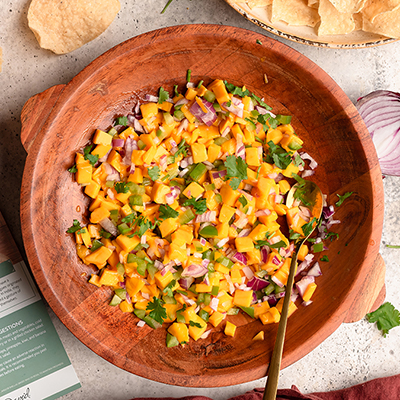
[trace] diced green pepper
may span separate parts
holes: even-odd
[[[195,218],[195,215],[193,211],[189,208],[184,213],[180,215],[178,219],[181,226],[186,224]]]
[[[166,343],[167,347],[169,348],[174,347],[179,345],[179,343],[178,339],[174,336],[168,333],[167,332]]]
[[[111,300],[109,304],[111,306],[115,306],[119,305],[122,301],[122,300],[119,296],[115,294]]]
[[[133,312],[134,312],[134,313],[139,319],[143,319],[146,315],[146,311],[141,309],[137,309],[135,308]]]
[[[206,166],[202,163],[198,163],[193,169],[190,173],[189,175],[194,181],[198,181],[207,171],[207,170]]]

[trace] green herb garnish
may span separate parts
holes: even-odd
[[[160,176],[160,168],[157,166],[152,167],[154,168],[149,168],[148,170],[148,174],[151,180],[156,181]]]
[[[231,178],[230,185],[233,190],[237,190],[242,180],[247,179],[247,169],[248,165],[246,163],[241,157],[237,157],[233,155],[230,155],[226,157],[225,165],[227,169],[227,174],[226,176],[228,179]]]
[[[167,313],[165,308],[163,306],[161,299],[157,299],[156,297],[153,297],[153,301],[148,303],[146,310],[152,310],[149,314],[149,316],[159,323],[162,324],[167,317]]]
[[[400,325],[400,312],[389,302],[385,302],[375,311],[367,314],[366,318],[368,322],[372,323],[376,322],[378,329],[382,331],[383,335],[385,338],[390,329]]]
[[[176,218],[179,216],[179,212],[178,212],[172,208],[168,205],[160,205],[159,210],[159,218],[163,220],[170,218]]]
[[[79,221],[75,219],[73,221],[73,225],[69,228],[68,229],[66,232],[69,233],[74,233],[80,230],[81,228],[82,230],[82,226],[81,226]]]
[[[166,101],[169,97],[169,93],[162,88],[164,87],[160,87],[159,91],[159,95],[158,104],[161,104]]]
[[[197,200],[193,197],[190,199],[186,200],[183,204],[183,206],[192,206],[194,209],[195,213],[199,215],[204,214],[207,210],[207,208],[206,199],[201,199]]]
[[[119,125],[126,126],[128,124],[128,120],[127,116],[120,116],[122,117],[117,117],[115,121],[115,125]]]
[[[126,183],[122,182],[116,182],[114,185],[114,187],[117,193],[127,193],[129,192],[129,188]]]
[[[94,155],[90,154],[91,148],[92,150],[93,145],[89,145],[84,148],[84,159],[89,161],[89,162],[93,167],[98,161],[99,157],[98,155]]]
[[[347,192],[342,196],[338,194],[337,195],[339,198],[339,200],[335,203],[337,207],[341,206],[345,199],[346,199],[351,196],[354,192]]]

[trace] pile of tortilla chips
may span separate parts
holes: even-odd
[[[52,51],[57,54],[64,54],[72,51],[80,47],[86,43],[94,39],[106,30],[120,10],[120,5],[119,0],[32,0],[28,12],[28,21],[30,29],[33,31],[41,47]]]
[[[289,25],[306,25],[315,28],[318,36],[329,35],[338,35],[347,34],[356,30],[360,30],[392,38],[400,38],[400,0],[249,0],[245,3],[252,9],[256,7],[266,7],[269,18],[272,23],[279,21],[285,22]],[[244,0],[229,0],[232,2],[239,3],[244,2]]]

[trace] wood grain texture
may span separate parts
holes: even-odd
[[[120,44],[95,60],[79,74],[63,89],[29,151],[23,178],[21,201],[22,232],[27,254],[37,282],[53,310],[67,327],[86,345],[98,354],[121,368],[144,377],[169,384],[198,387],[227,386],[262,378],[266,373],[277,329],[275,325],[263,325],[244,316],[232,316],[231,320],[239,325],[235,338],[226,337],[218,327],[206,340],[192,341],[185,347],[165,348],[166,329],[137,329],[135,318],[107,305],[111,295],[110,289],[91,286],[86,281],[95,268],[80,263],[76,254],[73,238],[65,232],[75,218],[86,222],[88,201],[67,170],[74,162],[75,152],[87,144],[96,128],[108,129],[117,115],[129,113],[135,103],[147,93],[156,94],[160,86],[171,91],[177,82],[182,89],[186,82],[186,71],[191,68],[193,81],[204,79],[206,85],[214,78],[221,78],[239,86],[243,85],[269,103],[276,113],[294,115],[292,122],[297,133],[305,141],[305,148],[319,163],[314,179],[333,204],[337,199],[336,193],[355,192],[339,209],[336,217],[343,222],[335,227],[341,238],[330,244],[329,263],[322,263],[323,276],[318,279],[318,289],[310,307],[302,307],[289,319],[282,367],[288,366],[308,353],[334,332],[343,321],[354,319],[349,310],[360,301],[365,285],[372,280],[375,273],[373,266],[378,254],[383,222],[383,189],[380,169],[374,147],[366,128],[352,103],[332,79],[314,63],[286,45],[246,30],[231,27],[207,25],[190,25],[162,29],[144,34]],[[264,329],[266,340],[253,342],[252,336]],[[268,85],[264,81],[264,73],[268,78]]]
[[[52,87],[43,92],[32,97],[25,103],[21,112],[21,121],[22,125],[21,134],[21,141],[26,151],[28,152],[36,136],[41,129],[63,89],[64,89],[65,85],[61,84]]]

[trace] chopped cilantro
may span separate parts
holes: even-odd
[[[339,198],[339,200],[335,203],[337,207],[341,206],[345,199],[346,199],[352,195],[354,193],[352,192],[347,192],[342,196],[338,194],[337,195]]]
[[[390,302],[385,302],[375,311],[367,314],[366,318],[368,322],[372,323],[376,322],[378,329],[382,331],[383,335],[385,338],[390,329],[400,325],[400,313]]]
[[[187,82],[190,82],[191,80],[191,72],[193,72],[189,69],[187,70],[187,74],[186,78]]]
[[[68,227],[67,233],[74,233],[80,230],[81,228],[82,230],[82,226],[81,226],[79,221],[75,219],[73,220],[73,224],[69,229]]]
[[[107,239],[111,237],[111,233],[108,232],[103,229],[100,230],[100,235],[105,238]]]
[[[199,214],[204,214],[207,210],[207,208],[206,199],[201,199],[197,200],[193,197],[190,199],[186,200],[183,204],[183,206],[191,206],[193,207],[196,214],[201,215]]]
[[[329,262],[329,260],[328,256],[325,255],[321,257],[320,260],[324,262]]]
[[[225,85],[228,91],[234,95],[236,95],[240,97],[249,96],[251,95],[250,91],[244,87],[242,88],[240,88],[236,86],[225,81]]]
[[[256,41],[257,44],[262,45],[262,43],[258,38]]]
[[[94,155],[90,154],[91,148],[92,150],[93,145],[89,145],[84,148],[84,159],[89,161],[92,166],[94,166],[97,162],[99,158],[99,156],[98,155]]]
[[[160,87],[159,91],[159,95],[158,104],[161,104],[165,102],[169,97],[169,93],[161,87]]]
[[[128,124],[128,120],[127,116],[120,116],[122,117],[117,117],[115,121],[115,125],[119,125],[126,126]]]
[[[146,310],[152,310],[149,314],[150,317],[161,324],[162,324],[167,317],[167,313],[165,308],[163,306],[161,299],[157,299],[156,297],[153,297],[153,301],[148,303]]]
[[[281,146],[274,144],[274,142],[270,141],[268,143],[269,149],[269,153],[267,156],[267,162],[271,163],[273,162],[276,166],[277,167],[281,169],[286,169],[292,161],[292,157],[290,153],[286,152]]]
[[[90,251],[94,252],[94,251],[103,246],[105,245],[100,241],[98,240],[94,240],[92,244],[92,248],[91,246]]]
[[[289,239],[292,240],[296,240],[300,238],[301,236],[301,234],[292,230],[293,229],[289,229],[289,236],[290,234]]]
[[[178,97],[179,95],[178,89],[178,85],[174,85],[174,95]]]
[[[240,196],[238,200],[242,205],[243,207],[247,207],[246,206],[248,203],[247,199],[242,195],[243,196]]]
[[[339,234],[334,232],[328,232],[325,238],[325,239],[330,238],[331,242],[332,241],[336,239],[339,239]]]
[[[274,249],[278,249],[282,247],[286,247],[287,244],[282,240],[279,241],[279,242],[272,244],[271,244],[266,240],[257,240],[254,245],[255,248],[259,249],[264,246],[267,246]]]
[[[312,231],[314,226],[313,226],[315,222],[318,222],[315,216],[312,220],[302,226],[301,228],[305,237],[309,236],[310,235]]]
[[[127,223],[133,223],[133,222],[136,218],[136,214],[134,213],[132,213],[126,216],[127,217],[122,218],[121,222],[129,224]]]
[[[156,181],[160,176],[160,168],[157,166],[152,167],[154,168],[149,168],[148,171],[149,177],[154,181]]]
[[[304,166],[305,164],[304,160],[303,160],[299,154],[296,154],[293,160],[294,165],[296,166],[300,166],[300,165]]]
[[[180,214],[168,205],[160,205],[159,210],[159,218],[164,220],[168,218],[177,218],[179,215]]]
[[[272,110],[272,107],[271,107],[264,102],[261,98],[257,96],[256,96],[253,92],[251,96],[257,103],[258,101],[259,105],[263,107],[267,110]]]
[[[191,319],[189,322],[189,326],[195,327],[202,328],[201,324],[193,321]]]
[[[392,245],[386,244],[385,247],[389,248],[393,248],[397,249],[400,248],[400,245]]]
[[[73,165],[72,167],[68,169],[68,172],[72,173],[76,173],[77,172],[77,168],[76,165]]]
[[[117,193],[127,193],[129,192],[129,188],[126,183],[122,182],[116,182],[114,185],[114,187]]]
[[[187,156],[188,146],[186,143],[185,139],[182,139],[178,146],[178,148],[176,152],[174,154],[175,157],[177,157],[181,154],[185,157]]]
[[[226,176],[228,179],[231,178],[230,185],[233,190],[237,190],[242,180],[247,179],[247,165],[245,161],[241,157],[237,157],[233,155],[226,156],[225,166],[227,167],[227,174]]]
[[[172,290],[176,284],[176,280],[172,280],[163,290],[163,293],[170,297],[173,297],[173,292]]]

